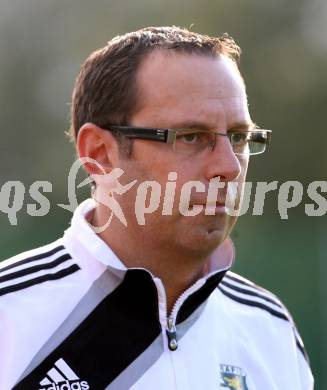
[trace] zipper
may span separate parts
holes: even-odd
[[[175,326],[173,317],[169,316],[167,319],[167,327],[166,332],[168,339],[168,346],[171,351],[175,351],[178,347],[177,337],[176,330],[176,326]]]
[[[168,340],[168,346],[171,351],[177,350],[178,346],[177,332],[176,327],[176,323],[178,315],[178,311],[188,296],[189,296],[204,285],[206,280],[202,278],[198,280],[180,295],[179,297],[175,302],[169,316],[167,318],[167,326],[166,333]]]
[[[171,311],[168,316],[167,299],[165,289],[162,282],[160,278],[154,277],[150,272],[145,270],[150,273],[156,286],[158,294],[159,300],[159,313],[165,313],[165,317],[163,319],[162,314],[159,315],[160,321],[162,328],[166,330],[166,334],[168,343],[168,349],[175,352],[178,348],[178,341],[176,325],[177,320],[179,311],[186,298],[199,289],[205,284],[208,278],[217,271],[212,271],[207,275],[198,280],[194,283],[186,290],[181,294],[175,302]]]

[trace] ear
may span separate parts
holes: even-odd
[[[97,174],[98,175],[103,175],[104,173],[108,173],[114,168],[118,166],[119,158],[119,150],[117,141],[110,132],[99,127],[92,123],[86,123],[79,129],[76,145],[78,154],[81,159],[89,160],[91,162],[83,162],[83,166],[89,175]]]

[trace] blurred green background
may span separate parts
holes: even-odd
[[[92,50],[102,46],[115,35],[150,25],[176,25],[190,27],[195,31],[215,35],[228,31],[243,49],[240,67],[246,81],[252,118],[257,124],[274,130],[272,143],[268,153],[252,159],[248,180],[259,181],[300,181],[306,190],[308,184],[315,180],[326,180],[327,162],[326,106],[327,102],[327,2],[323,0],[202,0],[159,1],[155,0],[122,1],[50,0],[0,0],[0,59],[1,177],[0,186],[10,180],[20,180],[27,189],[22,210],[17,213],[18,226],[11,226],[5,213],[0,211],[0,259],[53,240],[68,226],[71,214],[56,205],[67,202],[67,175],[74,158],[73,148],[65,138],[64,132],[69,126],[69,112],[72,87],[80,65]],[[291,311],[306,345],[316,380],[316,389],[327,389],[327,290],[326,239],[327,223],[326,216],[310,217],[305,214],[304,203],[313,203],[305,197],[299,206],[289,211],[289,219],[281,220],[277,207],[277,191],[267,194],[263,216],[253,216],[249,213],[241,218],[233,234],[237,250],[237,260],[234,270],[277,293]],[[32,217],[27,214],[26,205],[33,202],[27,190],[35,180],[47,180],[53,184],[52,192],[46,195],[51,204],[49,215],[41,217]],[[79,193],[79,199],[85,198],[88,193],[85,189]]]

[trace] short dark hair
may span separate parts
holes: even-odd
[[[136,73],[145,56],[154,50],[172,50],[183,53],[216,57],[221,54],[227,56],[237,63],[240,55],[240,49],[232,38],[227,33],[219,37],[212,37],[189,31],[188,29],[173,26],[171,27],[148,27],[113,38],[106,46],[92,53],[82,65],[75,84],[72,100],[71,115],[71,127],[70,134],[72,139],[76,139],[79,129],[84,123],[91,122],[101,127],[110,123],[120,125],[128,124],[129,120],[139,107],[136,79]]]

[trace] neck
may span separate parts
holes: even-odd
[[[150,239],[146,239],[147,235],[141,229],[135,229],[129,225],[125,227],[118,221],[112,220],[109,228],[98,234],[102,240],[106,242],[127,268],[137,267],[146,269],[151,272],[154,276],[160,278],[164,286],[166,294],[168,314],[171,311],[178,297],[198,279],[206,273],[209,265],[210,256],[193,256],[188,253],[182,253],[175,250],[168,245],[156,242]],[[91,222],[93,226],[103,226],[106,221],[102,212],[96,209],[93,215]]]

